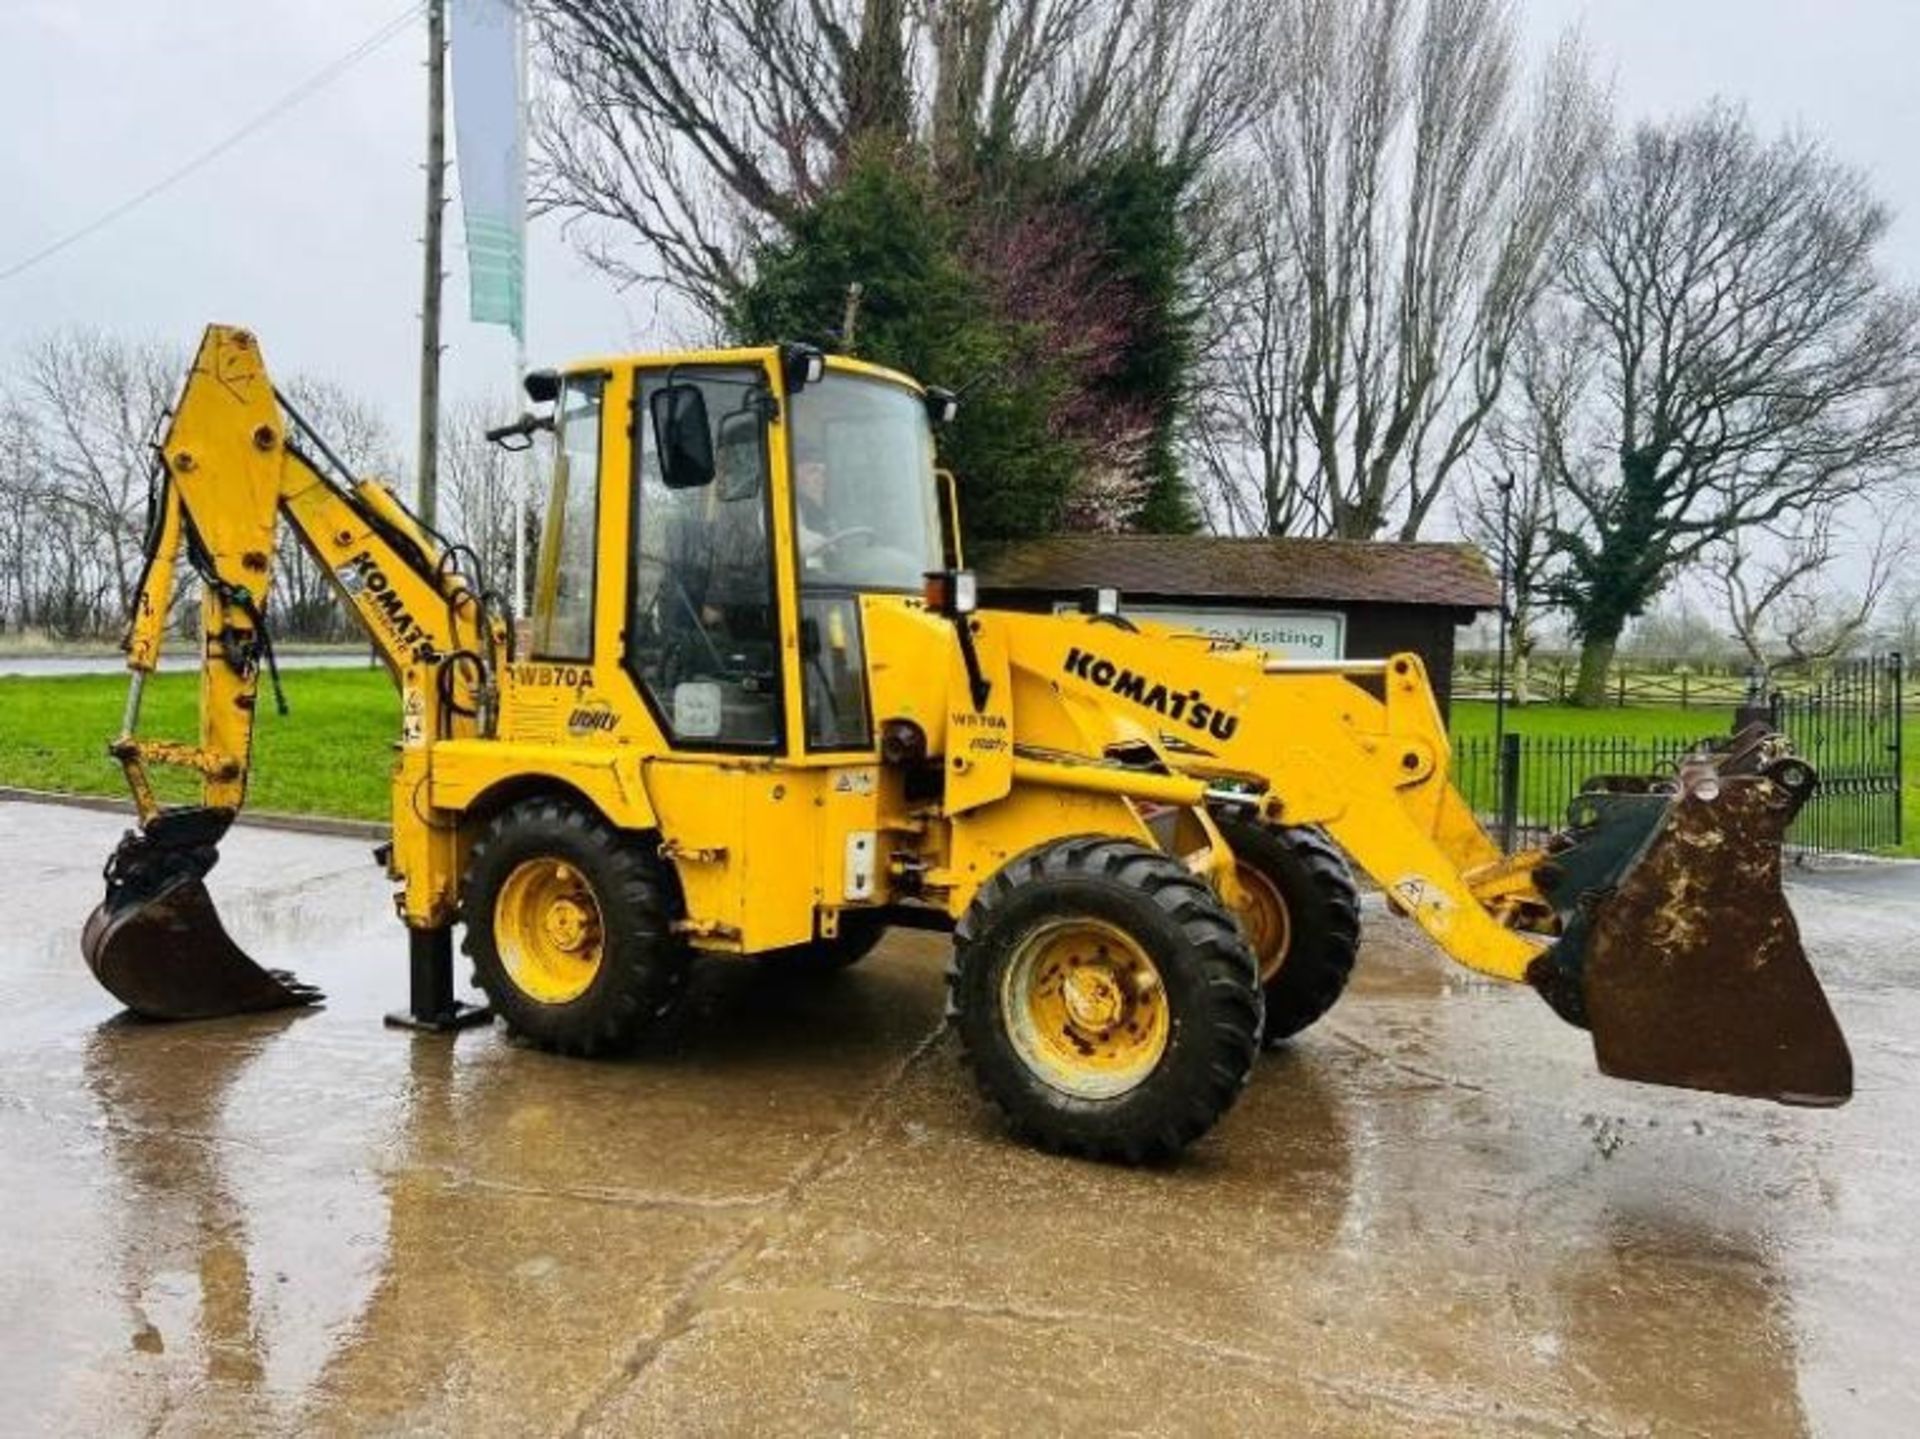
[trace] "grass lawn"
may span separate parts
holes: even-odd
[[[1586,710],[1554,705],[1531,705],[1507,710],[1507,725],[1511,732],[1560,737],[1617,738],[1628,741],[1659,740],[1686,741],[1726,731],[1731,722],[1731,711],[1707,709],[1637,708]],[[1920,856],[1920,715],[1909,715],[1903,724],[1904,780],[1902,787],[1904,843],[1900,853]],[[1494,704],[1484,701],[1462,701],[1452,707],[1452,732],[1456,737],[1491,736],[1494,731]]]
[[[282,672],[290,713],[282,718],[273,708],[269,688],[263,682],[248,803],[258,809],[380,819],[389,813],[388,783],[393,743],[398,737],[398,697],[384,669],[300,669]],[[126,796],[118,765],[105,754],[105,745],[117,734],[128,687],[124,674],[65,677],[0,677],[0,784],[70,792]],[[140,729],[145,736],[192,740],[197,737],[198,675],[161,673],[148,680]],[[184,773],[153,771],[162,797],[180,802],[196,795],[197,783]]]
[[[1619,738],[1629,740],[1671,739],[1685,741],[1728,732],[1732,712],[1711,709],[1643,708],[1589,710],[1557,705],[1529,705],[1507,709],[1507,727],[1510,732],[1568,737]],[[1492,736],[1495,726],[1495,705],[1489,701],[1460,701],[1452,706],[1451,729],[1455,736]]]
[[[263,810],[381,819],[388,814],[387,780],[398,723],[398,700],[384,669],[305,669],[284,674],[291,714],[275,714],[264,688],[249,803]],[[125,795],[124,781],[103,747],[117,731],[127,689],[123,675],[44,678],[0,677],[0,784],[69,792]],[[1689,740],[1724,730],[1727,719],[1720,711],[1660,708],[1581,710],[1556,706],[1529,706],[1508,711],[1508,726],[1516,732],[1565,737]],[[196,734],[197,675],[162,674],[149,681],[142,719],[143,734],[191,740]],[[1920,716],[1906,724],[1905,853],[1920,854]],[[1464,701],[1453,706],[1453,732],[1458,736],[1492,736],[1495,710],[1490,702]],[[187,775],[160,775],[162,797],[187,801],[196,791]]]

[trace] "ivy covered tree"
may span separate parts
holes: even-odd
[[[1102,267],[1130,295],[1127,332],[1116,363],[1100,389],[1117,406],[1137,411],[1148,428],[1138,463],[1139,499],[1129,519],[1131,528],[1152,532],[1190,532],[1198,527],[1198,516],[1174,446],[1181,406],[1194,361],[1196,315],[1187,291],[1193,259],[1185,213],[1198,177],[1192,163],[1135,154],[1104,164],[1075,186],[1077,198],[1094,218],[1105,245]]]
[[[965,485],[969,537],[992,540],[1068,528],[1181,530],[1195,525],[1174,457],[1171,437],[1188,358],[1189,326],[1179,303],[1183,251],[1177,209],[1185,182],[1178,168],[1140,156],[1117,161],[1061,183],[1041,164],[1005,163],[993,184],[958,194],[909,148],[875,142],[860,146],[838,184],[793,218],[784,237],[754,254],[753,281],[740,290],[724,318],[741,341],[804,337],[966,392],[960,418],[943,442],[943,456]],[[852,334],[840,333],[854,285],[859,287]]]
[[[1582,647],[1575,702],[1600,704],[1620,636],[1682,570],[1744,535],[1885,489],[1920,459],[1920,295],[1887,284],[1875,261],[1891,217],[1860,176],[1803,135],[1762,142],[1740,110],[1718,105],[1668,126],[1643,125],[1615,146],[1591,197],[1576,215],[1576,239],[1563,280],[1564,295],[1595,342],[1595,383],[1579,420],[1585,431],[1567,453],[1610,454],[1606,466],[1570,464],[1557,476],[1565,523],[1555,538],[1561,561],[1557,590]]]

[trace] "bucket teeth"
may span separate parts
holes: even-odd
[[[1816,786],[1813,769],[1788,755],[1777,735],[1746,731],[1727,746],[1690,755],[1672,777],[1653,782],[1612,780],[1574,800],[1568,829],[1537,878],[1562,919],[1562,938],[1534,964],[1527,977],[1561,1015],[1590,1029],[1601,1071],[1620,1078],[1810,1105],[1839,1105],[1852,1095],[1852,1067],[1849,1049],[1808,960],[1781,886],[1781,845],[1785,827]]]
[[[322,992],[283,971],[265,969],[247,956],[225,932],[203,880],[217,858],[216,844],[232,820],[230,810],[195,809],[162,813],[142,831],[128,832],[107,865],[107,895],[89,918],[82,933],[82,951],[97,980],[133,1013],[154,1020],[200,1019],[320,1003]]]

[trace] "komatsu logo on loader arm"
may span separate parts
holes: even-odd
[[[347,594],[363,607],[396,645],[418,663],[432,663],[440,657],[430,635],[410,613],[389,579],[370,552],[362,550],[336,569],[335,576]]]
[[[1237,729],[1237,718],[1205,698],[1199,688],[1175,688],[1078,647],[1071,647],[1063,664],[1066,672],[1196,730],[1205,731],[1221,742],[1230,740]]]

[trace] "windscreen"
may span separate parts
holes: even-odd
[[[803,588],[920,591],[925,573],[942,567],[942,549],[931,428],[919,394],[890,382],[831,371],[790,399],[794,506]]]

